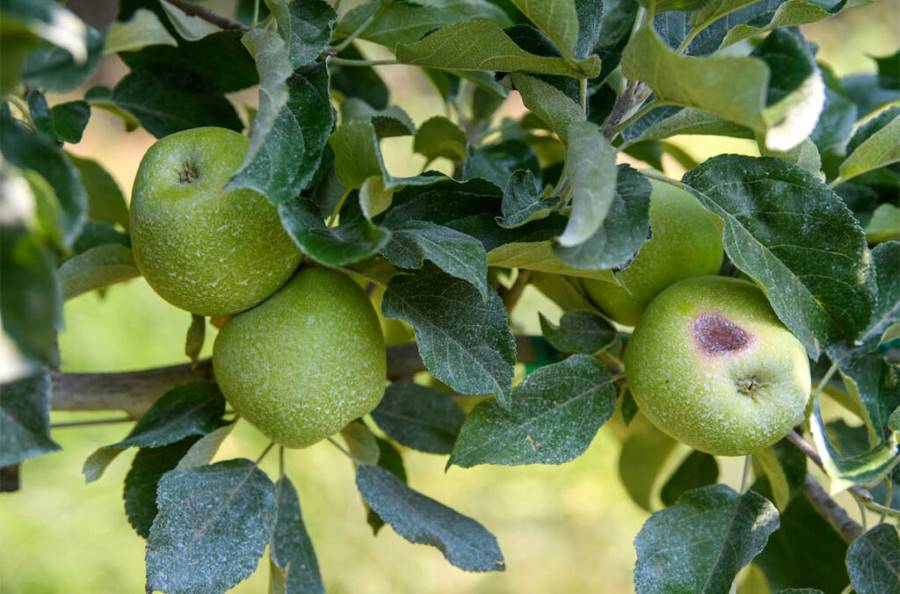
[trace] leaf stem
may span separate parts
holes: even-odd
[[[662,174],[659,174],[650,170],[641,170],[641,173],[646,177],[672,185],[682,190],[686,190],[687,186],[683,183],[679,181]]]
[[[254,9],[252,23],[252,27],[255,28],[257,27],[259,14],[259,8],[260,0],[254,0]]]
[[[355,457],[351,452],[342,446],[335,440],[331,437],[327,437],[326,440],[330,443],[336,448],[340,451],[352,461],[355,463],[363,463]]]
[[[284,458],[285,450],[284,446],[279,446],[279,477],[284,477],[285,473],[284,468]]]
[[[588,112],[587,99],[587,79],[581,78],[579,81],[579,92],[580,104],[583,112],[586,116]]]
[[[815,401],[821,394],[823,389],[829,382],[834,375],[838,368],[836,362],[833,362],[825,374],[818,383],[811,397],[811,401]]]
[[[227,18],[217,14],[205,7],[189,0],[163,0],[185,12],[189,16],[194,16],[226,30],[248,31],[249,29],[241,23]],[[257,19],[254,18],[254,25]],[[258,9],[258,0],[257,1],[257,11]]]
[[[659,107],[663,107],[672,104],[669,102],[661,101],[657,100],[653,100],[623,121],[614,128],[614,137],[616,136],[646,115],[651,111]]]
[[[334,226],[338,216],[347,198],[352,190],[346,188],[343,193],[339,199],[327,222],[327,226],[330,227]]]
[[[517,276],[512,286],[507,289],[503,290],[501,297],[509,315],[510,314],[520,298],[531,278],[531,270],[519,269]]]
[[[259,456],[255,461],[254,464],[258,466],[265,457],[274,446],[276,442],[272,441],[268,445]]]
[[[844,182],[844,179],[839,175],[833,179],[828,185],[828,189],[833,189]]]
[[[361,60],[340,58],[335,56],[329,58],[330,63],[341,66],[358,67],[385,65],[400,65],[401,63],[395,60],[390,59],[374,60]]]
[[[352,44],[374,21],[379,12],[377,9],[352,32],[338,44],[330,48],[330,52],[334,55],[338,54]]]
[[[135,422],[134,418],[129,416],[123,417],[101,419],[65,422],[55,423],[50,425],[51,429],[69,428],[93,426],[131,422]]]

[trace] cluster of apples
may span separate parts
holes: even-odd
[[[379,319],[366,292],[348,276],[322,267],[299,267],[302,256],[281,225],[276,208],[255,191],[223,189],[242,162],[249,140],[234,131],[217,128],[197,128],[168,136],[151,147],[141,163],[134,186],[130,215],[134,257],[146,281],[168,302],[198,315],[229,316],[214,343],[213,364],[216,380],[232,408],[278,444],[301,448],[325,438],[376,407],[383,393],[386,373],[385,344]],[[777,441],[802,419],[811,388],[808,361],[802,345],[779,321],[762,292],[752,282],[718,275],[723,258],[721,221],[701,207],[692,195],[671,185],[653,182],[650,209],[652,236],[614,283],[582,280],[583,290],[614,322],[635,327],[624,357],[629,387],[642,412],[663,431],[697,449],[719,455],[742,455]]]
[[[277,209],[261,195],[249,190],[222,191],[241,164],[249,143],[248,138],[229,130],[211,127],[191,129],[165,137],[151,147],[142,160],[133,189],[130,216],[132,246],[137,266],[152,288],[173,305],[199,315],[229,317],[216,338],[213,355],[214,374],[222,392],[235,411],[276,442],[287,447],[305,447],[341,430],[347,423],[371,411],[383,396],[386,374],[386,355],[379,319],[365,291],[356,282],[339,272],[319,267],[299,267],[302,256],[281,225]]]
[[[803,420],[811,386],[809,362],[802,344],[778,319],[760,288],[746,280],[718,275],[723,260],[722,225],[718,218],[701,207],[692,194],[668,184],[653,181],[650,205],[651,237],[641,248],[634,260],[618,275],[619,285],[595,280],[582,281],[584,292],[616,322],[635,327],[626,348],[624,360],[629,388],[642,413],[661,430],[696,449],[722,456],[743,455],[776,442]]]

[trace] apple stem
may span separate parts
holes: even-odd
[[[751,464],[752,455],[746,455],[744,458],[744,463],[741,482],[739,493],[743,493],[747,490],[748,486]]]
[[[270,442],[269,444],[263,451],[255,461],[254,464],[258,466],[260,463],[274,446],[276,442]]]

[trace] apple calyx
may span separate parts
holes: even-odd
[[[199,172],[197,171],[197,167],[195,163],[191,161],[185,161],[182,165],[181,169],[178,172],[179,182],[182,184],[190,184],[199,177]]]
[[[740,326],[716,313],[706,312],[697,315],[692,323],[692,333],[696,346],[707,355],[718,356],[740,352],[749,346],[753,340],[752,336]]]

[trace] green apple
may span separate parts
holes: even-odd
[[[726,277],[698,277],[679,282],[662,292],[646,309],[627,346],[625,364],[630,389],[641,411],[661,430],[696,449],[717,455],[742,455],[776,442],[802,421],[811,388],[810,370],[804,347],[779,321],[762,292],[753,283]]]
[[[668,286],[690,277],[716,274],[721,266],[723,255],[721,220],[703,208],[691,194],[666,183],[651,180],[650,217],[652,236],[642,247],[632,262],[618,274],[620,285],[598,280],[582,279],[582,284],[589,297],[615,321],[628,326],[635,326],[644,310],[653,298]]]
[[[386,386],[386,354],[378,318],[364,290],[344,274],[322,268],[305,268],[263,303],[230,319],[216,337],[213,356],[214,374],[224,396],[236,412],[277,443],[289,447],[305,447],[339,431],[351,421],[370,412],[379,402]]]
[[[250,190],[223,191],[224,187],[241,164],[249,142],[244,136],[227,129],[207,127],[187,130],[167,136],[154,144],[146,153],[140,165],[134,185],[130,210],[130,231],[134,256],[139,269],[152,288],[171,304],[194,313],[213,316],[236,313],[256,305],[284,284],[299,264],[301,254],[281,225],[277,209],[262,195]]]

